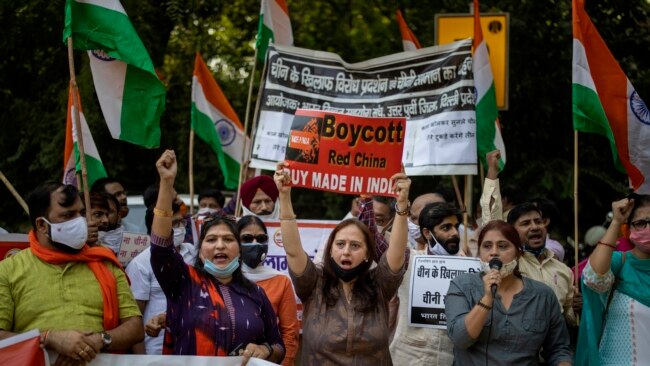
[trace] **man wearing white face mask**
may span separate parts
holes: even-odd
[[[83,207],[78,191],[74,186],[57,183],[47,183],[30,194],[28,201],[32,229],[29,234],[30,248],[22,251],[8,260],[0,262],[0,340],[31,329],[41,329],[41,346],[58,352],[60,359],[57,364],[75,365],[88,363],[100,352],[125,351],[143,338],[143,325],[141,316],[130,290],[125,275],[113,253],[107,248],[86,246],[87,232],[86,220],[81,214]]]
[[[410,296],[410,281],[404,280],[398,290],[400,302],[397,327],[390,348],[391,356],[395,365],[451,365],[453,361],[453,344],[444,329],[438,329],[415,327],[408,326],[408,300]],[[458,229],[460,222],[460,212],[453,205],[446,202],[437,202],[428,204],[421,209],[418,219],[421,234],[427,244],[424,248],[419,250],[411,249],[410,260],[405,279],[409,278],[413,263],[413,257],[417,255],[463,255],[460,249],[460,240]]]
[[[115,196],[102,192],[100,194],[105,198],[108,204],[108,211],[107,215],[108,219],[108,225],[105,230],[100,229],[98,233],[100,243],[110,248],[113,252],[117,254],[121,245],[123,233],[124,230],[120,222],[119,214],[120,206],[119,202]]]
[[[131,287],[137,303],[143,315],[145,325],[153,317],[166,311],[166,298],[153,272],[150,261],[151,255],[150,248],[147,248],[128,264],[126,271],[131,281]],[[186,263],[191,264],[195,262],[197,252],[194,244],[182,242],[186,233],[185,226],[186,222],[182,215],[179,205],[173,203],[172,208],[173,213],[172,222],[174,246],[181,255]],[[164,332],[153,338],[145,333],[144,346],[141,342],[133,347],[133,353],[162,354]],[[154,214],[152,207],[147,210],[145,218],[148,234],[150,234]]]

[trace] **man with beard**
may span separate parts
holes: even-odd
[[[99,238],[99,242],[108,247],[115,253],[118,254],[122,241],[122,236],[123,230],[119,216],[120,205],[118,199],[107,193],[102,192],[98,193],[105,198],[108,205],[108,213],[107,211],[108,225],[104,230],[100,229],[98,234]]]
[[[446,329],[438,329],[419,327],[412,327],[408,325],[408,300],[410,296],[410,287],[409,281],[405,279],[399,287],[398,294],[400,301],[397,329],[390,347],[391,356],[395,365],[451,365],[453,361],[453,344],[449,338]],[[462,255],[460,248],[460,239],[458,230],[461,220],[460,211],[452,204],[445,202],[437,202],[428,204],[422,208],[418,219],[421,235],[426,241],[426,248],[419,250],[411,249],[408,268],[404,278],[409,279],[413,264],[413,258],[417,255]]]
[[[127,192],[122,182],[115,178],[107,177],[96,179],[91,188],[91,192],[103,192],[114,196],[118,201],[120,205],[119,215],[122,220],[121,225],[122,224],[124,231],[131,232],[139,232],[138,227],[123,220],[129,213],[129,208],[127,204]]]
[[[567,323],[573,326],[578,325],[573,309],[574,293],[572,272],[566,265],[555,258],[552,251],[545,246],[547,235],[546,227],[541,210],[534,203],[524,203],[511,209],[508,215],[508,221],[518,232],[524,247],[525,252],[519,261],[519,269],[523,276],[545,283],[554,290]]]
[[[11,258],[0,262],[0,340],[33,329],[41,329],[41,346],[58,352],[60,359],[56,364],[64,365],[84,365],[92,360],[99,352],[119,352],[128,350],[132,345],[143,339],[143,325],[139,310],[128,285],[126,277],[115,256],[108,248],[86,246],[87,232],[87,222],[81,214],[83,207],[78,191],[74,186],[57,183],[47,183],[30,194],[28,201],[32,229],[29,234],[30,248],[22,251]]]
[[[86,242],[88,245],[93,246],[103,244],[99,239],[99,232],[101,231],[105,232],[108,228],[109,224],[108,214],[109,210],[109,206],[105,197],[100,193],[90,193],[90,222],[88,222],[88,236]],[[81,213],[85,215],[85,211]],[[82,203],[84,202],[82,197]]]
[[[263,219],[275,219],[279,218],[279,208],[276,202],[279,194],[275,183],[271,177],[262,175],[252,178],[242,184],[240,191],[242,205],[243,215],[255,215]]]

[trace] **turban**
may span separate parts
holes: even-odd
[[[244,183],[242,185],[240,190],[241,198],[243,205],[248,208],[256,193],[258,189],[260,189],[269,196],[275,202],[279,194],[278,190],[274,181],[270,176],[261,175],[250,179]]]

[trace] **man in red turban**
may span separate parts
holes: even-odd
[[[262,218],[277,219],[279,216],[279,207],[276,203],[279,193],[275,183],[271,177],[262,175],[250,179],[242,184],[240,191],[243,211],[243,215],[248,215],[252,214]]]

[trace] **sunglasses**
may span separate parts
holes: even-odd
[[[264,244],[268,242],[268,235],[264,234],[253,235],[251,234],[244,234],[242,235],[241,236],[241,241],[245,243],[248,243],[253,242],[254,239],[257,243]]]

